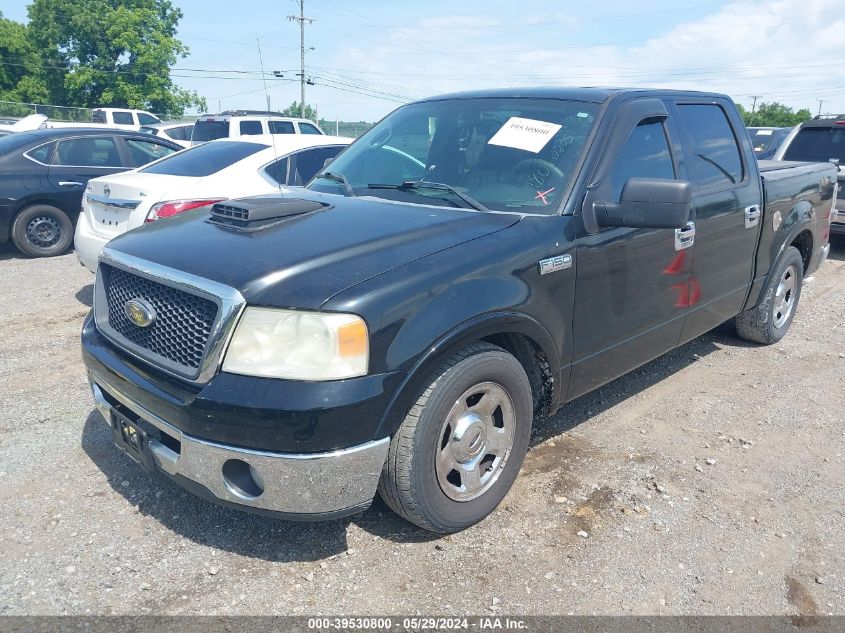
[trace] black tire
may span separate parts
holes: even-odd
[[[411,408],[391,441],[388,455],[379,484],[379,493],[390,508],[409,521],[425,529],[440,533],[456,532],[475,524],[493,511],[509,491],[519,471],[528,448],[533,414],[532,392],[526,372],[515,357],[496,346],[485,343],[476,343],[449,357],[431,377],[425,389]],[[511,439],[511,449],[498,448],[500,457],[486,455],[492,427],[487,431],[475,454],[486,482],[477,493],[477,497],[466,500],[456,500],[447,496],[442,483],[443,470],[434,464],[448,443],[451,451],[453,437],[450,419],[464,396],[474,389],[486,389],[500,397],[503,404],[486,418],[512,421],[500,423]],[[474,413],[475,409],[467,409],[461,419]],[[476,395],[470,395],[464,404],[468,405]],[[474,406],[482,406],[480,398]],[[480,442],[474,442],[473,451]]]
[[[735,319],[736,329],[741,338],[763,344],[772,344],[781,340],[788,330],[795,315],[800,297],[803,280],[803,260],[799,251],[794,247],[788,247],[777,261],[755,307],[739,314]],[[793,285],[791,291],[785,291],[779,297],[778,290],[782,283],[790,280]],[[788,296],[790,301],[788,314],[784,311],[781,296]]]
[[[32,257],[48,257],[62,254],[69,248],[73,240],[74,228],[72,221],[61,209],[45,204],[35,204],[24,209],[16,216],[11,229],[11,237],[14,244],[21,252]]]

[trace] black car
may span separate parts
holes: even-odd
[[[112,129],[64,128],[20,132],[0,137],[0,243],[11,240],[20,251],[34,257],[52,256],[63,253],[72,243],[75,223],[80,211],[82,196],[89,179],[141,166],[183,148],[173,142],[137,132]]]

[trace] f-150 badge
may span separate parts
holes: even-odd
[[[539,263],[540,274],[542,275],[570,268],[572,265],[572,256],[569,254],[565,254],[542,260]]]

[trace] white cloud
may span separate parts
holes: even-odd
[[[509,23],[503,12],[472,16],[431,16],[409,28],[397,28],[380,32],[377,42],[346,47],[328,64],[354,85],[416,97],[465,89],[523,85],[605,85],[650,86],[708,90],[728,93],[741,103],[750,104],[750,95],[759,95],[761,101],[779,101],[795,107],[817,108],[816,98],[824,99],[824,111],[845,112],[845,77],[841,71],[841,43],[845,28],[840,2],[836,0],[773,0],[758,2],[741,1],[728,4],[702,19],[678,23],[663,33],[647,39],[642,30],[643,20],[631,19],[632,29],[617,25],[612,36],[602,35],[600,27],[584,44],[578,39],[579,17],[567,15],[547,16],[555,29],[541,25],[511,30],[485,27]],[[344,95],[350,106],[373,118],[391,109],[392,105]],[[514,26],[524,27],[538,18],[513,20]]]

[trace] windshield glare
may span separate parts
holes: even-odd
[[[546,213],[555,213],[560,197],[568,185],[593,123],[597,109],[596,104],[551,99],[505,98],[475,98],[420,102],[400,108],[370,130],[329,165],[326,171],[344,176],[355,195],[368,195],[414,203],[461,207],[469,206],[460,197],[446,190],[419,186],[396,189],[377,187],[371,185],[400,185],[411,180],[448,185],[490,209]],[[310,189],[344,195],[345,184],[317,176],[309,185]]]

